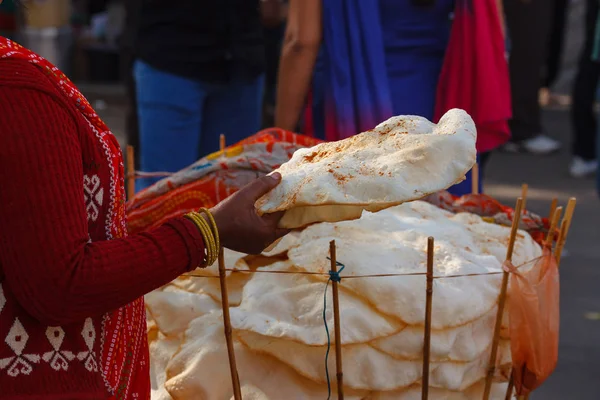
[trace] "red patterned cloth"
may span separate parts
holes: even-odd
[[[316,139],[274,128],[262,131],[238,143],[226,148],[225,154],[218,152],[201,159],[187,168],[159,182],[136,195],[128,204],[128,228],[131,233],[141,232],[159,226],[170,218],[179,216],[202,207],[211,208],[259,176],[269,173],[288,160],[296,149],[304,147],[311,147],[321,142]]]
[[[508,226],[512,225],[514,214],[514,209],[504,205],[489,196],[482,194],[470,194],[458,197],[453,195],[446,191],[442,191],[428,196],[424,200],[441,208],[454,213],[466,212],[478,215],[485,218],[490,222],[502,225]],[[531,234],[533,239],[541,245],[547,235],[550,228],[550,224],[548,218],[543,218],[531,212],[525,211],[521,217],[519,228],[524,230]],[[556,240],[558,235],[554,235]]]
[[[148,353],[143,295],[200,264],[204,251],[201,237],[194,224],[184,219],[173,220],[152,232],[126,238],[124,180],[122,157],[118,142],[81,94],[65,76],[47,61],[8,39],[0,37],[0,199],[0,367],[0,399],[149,399],[150,390]]]

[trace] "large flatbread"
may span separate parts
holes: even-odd
[[[368,344],[342,345],[344,364],[344,383],[347,387],[359,390],[390,391],[408,387],[419,382],[422,376],[423,359],[413,360],[397,359],[374,348]],[[325,383],[326,373],[324,359],[326,346],[310,346],[303,343],[264,336],[248,331],[239,331],[236,337],[250,349],[258,353],[267,354],[292,367],[299,375],[304,376],[315,382]],[[439,362],[430,361],[430,386],[452,390],[465,390],[477,381],[485,378],[491,349],[489,348],[472,361],[466,362],[443,361]],[[498,365],[501,369],[497,371],[499,379],[502,375],[507,375],[511,360],[509,341],[500,341]],[[335,381],[335,356],[328,358],[330,379]]]
[[[250,348],[235,333],[233,339],[240,382],[244,399],[270,400],[289,399],[298,400],[327,398],[327,388],[324,382],[324,347],[314,348],[303,346],[302,350],[308,349],[307,355],[297,352],[299,344],[291,341],[291,346],[282,345],[282,353],[275,357],[269,355],[268,346],[263,338],[252,342]],[[186,399],[211,400],[232,399],[232,387],[221,314],[217,311],[201,317],[192,322],[177,354],[171,359],[167,368],[165,388],[173,400]],[[356,390],[347,384],[344,389],[346,398],[354,400],[373,400],[377,399],[414,400],[420,399],[420,363],[411,363],[411,369],[405,370],[396,365],[392,371],[385,371],[383,366],[379,365],[377,357],[370,354],[367,360],[353,360],[348,353],[344,363],[345,371],[353,371],[349,375],[362,382],[376,381],[380,387],[400,387],[398,380],[412,380],[416,384],[393,391]],[[462,376],[481,376],[485,371],[485,363],[474,363],[472,368],[460,367],[458,373],[448,366],[437,368],[432,364],[431,377],[446,386],[447,381],[460,383]],[[440,388],[430,387],[430,400],[480,400],[483,381],[479,380],[461,392]],[[491,400],[504,399],[505,384],[495,384]],[[509,352],[504,342],[500,349],[499,365],[506,366]],[[335,374],[335,358],[333,353],[330,358],[330,373]],[[305,375],[298,373],[297,365],[306,366]],[[374,361],[378,371],[370,371]],[[335,394],[335,377],[332,376],[333,390]],[[382,376],[376,376],[379,369],[383,370]],[[282,361],[282,354],[286,354],[289,358]],[[250,339],[243,331],[244,339]],[[463,381],[460,386],[467,386]]]
[[[500,289],[502,262],[481,245],[492,246],[496,240],[490,236],[480,238],[465,226],[443,210],[424,202],[412,202],[377,213],[365,213],[360,220],[314,225],[301,232],[300,245],[289,250],[288,257],[295,266],[308,272],[328,273],[329,267],[329,242],[335,239],[337,248],[337,260],[346,266],[341,276],[389,274],[423,274],[386,277],[373,277],[361,279],[347,279],[343,281],[343,287],[361,296],[373,307],[382,313],[399,319],[409,325],[423,325],[425,313],[425,296],[426,246],[429,235],[435,237],[434,273],[437,278],[434,282],[432,329],[446,329],[470,323],[485,314],[496,305]],[[540,249],[527,234],[521,233],[522,237],[515,244],[521,254],[530,254],[525,260],[532,259],[541,254]],[[502,235],[499,239],[508,240],[510,228],[498,227]],[[474,276],[451,278],[456,275],[485,274]],[[477,218],[480,224],[490,225]],[[514,262],[519,263],[519,259],[515,257]]]
[[[150,365],[150,373],[151,395],[151,400],[173,400],[167,391],[164,385],[167,379],[167,375],[166,371],[169,360],[176,354],[181,344],[181,339],[178,337],[169,338],[159,333],[156,340],[150,343],[149,342]]]
[[[282,175],[282,181],[276,188],[257,201],[257,211],[262,214],[286,211],[279,225],[286,228],[299,228],[318,222],[335,222],[360,218],[363,209],[374,212],[409,201],[415,200],[437,191],[445,189],[462,180],[476,161],[476,128],[470,116],[464,110],[454,109],[447,112],[436,126],[425,118],[414,116],[399,116],[391,118],[371,130],[341,141],[320,144],[312,148],[297,150],[289,161],[276,170]]]
[[[282,274],[276,272],[296,272],[300,270],[293,267],[289,261],[283,261],[263,269],[266,273],[258,273],[245,285],[241,306],[230,309],[232,326],[236,330],[249,330],[266,336],[299,342],[312,346],[325,345],[327,340],[323,319],[324,284],[305,275],[297,274]],[[362,298],[341,288],[339,295],[342,343],[364,343],[383,336],[388,336],[398,332],[405,328],[404,324],[380,313],[364,302]],[[326,316],[329,326],[333,325],[332,307],[327,307]],[[331,289],[327,294],[327,304],[332,304]]]
[[[174,400],[219,400],[230,399],[233,395],[227,351],[223,330],[222,313],[213,311],[191,322],[179,352],[171,360],[167,368],[167,380],[165,388]],[[234,335],[234,346],[240,382],[245,394],[250,391],[263,400],[274,400],[285,399],[298,400],[327,398],[327,389],[325,385],[314,382],[297,374],[292,368],[272,357],[251,351],[237,340]],[[368,393],[363,391],[356,391],[349,388],[345,392],[347,398],[353,400],[364,399]]]

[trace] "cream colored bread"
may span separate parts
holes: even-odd
[[[481,398],[493,336],[502,269],[510,228],[485,223],[480,217],[469,214],[452,214],[424,202],[414,201],[373,213],[365,210],[359,220],[314,224],[285,238],[269,252],[254,256],[232,253],[226,254],[227,268],[238,268],[256,273],[232,273],[227,277],[233,338],[239,374],[244,398],[264,400],[289,399],[319,399],[327,397],[325,358],[327,339],[323,322],[323,305],[329,260],[329,241],[336,240],[338,262],[344,264],[339,295],[343,360],[346,398],[363,400],[420,399],[422,371],[425,304],[426,245],[428,236],[435,237],[433,310],[431,339],[430,400],[473,400]],[[152,337],[153,400],[204,399],[231,399],[233,395],[220,304],[219,283],[213,266],[208,278],[182,277],[146,297]],[[503,400],[511,360],[506,317],[502,329],[497,374],[490,399]],[[541,249],[528,234],[520,231],[515,244],[514,264],[518,265],[541,256]],[[333,332],[332,298],[331,289],[327,292],[326,318],[331,334],[332,347],[328,365],[331,380],[335,385],[335,352]],[[413,274],[400,276],[364,277],[377,274]],[[479,276],[455,275],[495,273]]]
[[[377,211],[409,201],[415,200],[437,191],[445,189],[462,180],[476,161],[476,130],[472,118],[463,110],[454,109],[447,112],[436,125],[421,117],[413,116],[399,116],[391,118],[371,130],[340,141],[323,143],[309,149],[298,149],[290,160],[275,171],[282,175],[282,181],[275,189],[260,199],[256,204],[258,212],[263,214],[286,211],[279,225],[286,228],[304,227],[316,222],[334,222],[359,218],[363,210]]]

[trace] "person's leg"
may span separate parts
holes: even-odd
[[[202,120],[202,107],[206,96],[198,82],[157,70],[138,60],[135,64],[134,69],[136,84],[140,137],[140,168],[145,172],[175,172],[191,164],[197,160]],[[154,183],[157,179],[144,179],[138,181],[136,188],[140,190]]]
[[[594,108],[597,86],[600,75],[600,63],[591,59],[594,46],[596,23],[598,15],[598,2],[594,0],[587,0],[587,6],[585,31],[586,35],[584,47],[582,51],[574,86],[571,113],[574,135],[572,149],[573,156],[584,161],[592,161],[596,159],[596,143],[597,123]],[[571,173],[576,176],[585,174],[582,168],[573,168],[578,166],[583,167],[582,163],[578,160],[572,165]],[[590,165],[589,173],[596,169]]]
[[[264,74],[252,79],[234,79],[228,84],[220,86],[211,92],[204,105],[203,112],[204,118],[202,128],[202,135],[200,149],[200,155],[204,156],[219,150],[219,140],[220,134],[225,134],[227,146],[238,142],[259,131],[261,127],[261,112],[264,89]]]
[[[539,138],[542,132],[540,107],[538,97],[541,84],[541,73],[547,52],[547,39],[551,23],[554,0],[532,0],[525,2],[521,0],[505,0],[505,9],[507,25],[511,43],[509,65],[512,95],[513,117],[510,123],[513,138],[513,142],[521,143]],[[525,146],[525,150],[540,153],[545,153],[559,149],[558,143],[550,143],[551,138],[546,141],[542,141],[539,146]]]
[[[600,165],[597,165],[596,172],[596,188],[599,198],[600,196]],[[600,130],[596,135],[596,150],[597,154],[600,154]]]
[[[560,71],[562,58],[562,52],[564,39],[566,18],[568,14],[568,0],[555,0],[551,27],[550,32],[548,50],[548,54],[546,58],[545,69],[545,74],[543,82],[543,87],[547,88],[551,88],[558,76]]]

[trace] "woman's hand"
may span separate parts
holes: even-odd
[[[222,246],[232,250],[250,254],[258,254],[276,240],[289,232],[285,229],[279,229],[278,225],[283,213],[276,213],[259,216],[255,208],[255,202],[278,185],[282,177],[277,172],[269,176],[265,176],[251,183],[216,206],[211,210],[219,231],[219,235]]]

